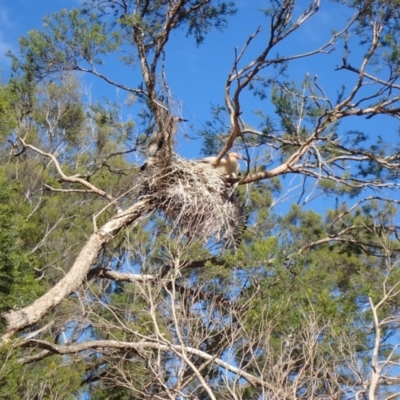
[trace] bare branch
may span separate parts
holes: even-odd
[[[87,341],[87,342],[75,344],[70,344],[66,346],[58,345],[42,340],[38,340],[30,339],[24,346],[33,346],[45,349],[57,354],[73,354],[88,350],[107,351],[107,349],[128,349],[140,351],[147,349],[153,349],[163,351],[169,351],[172,349],[176,350],[180,355],[183,350],[182,346],[169,343],[168,345],[155,342],[148,342],[144,341],[136,343],[110,340]],[[185,351],[198,356],[206,360],[211,360],[217,365],[229,371],[242,377],[255,386],[263,386],[270,387],[268,383],[257,377],[245,372],[239,368],[235,367],[224,361],[214,357],[200,350],[189,347],[185,347]]]
[[[77,183],[88,188],[91,192],[105,198],[111,202],[113,202],[114,198],[102,190],[98,188],[89,182],[77,176],[67,176],[63,171],[57,159],[53,154],[47,153],[30,144],[25,143],[25,141],[21,138],[19,139],[24,147],[32,150],[39,154],[40,154],[50,159],[54,164],[60,176],[63,181],[73,183]]]

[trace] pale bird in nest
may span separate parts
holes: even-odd
[[[232,152],[227,154],[225,158],[222,158],[218,164],[215,168],[222,175],[231,178],[237,178],[239,174],[240,170],[240,165],[238,160],[243,160],[247,161],[247,159],[240,154],[235,152]],[[213,165],[217,158],[216,156],[210,156],[212,157],[207,157],[195,160],[195,162],[202,163],[211,166]]]

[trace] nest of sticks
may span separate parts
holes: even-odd
[[[234,205],[231,200],[232,185],[224,180],[220,173],[210,166],[183,159],[176,156],[173,161],[167,166],[154,165],[144,171],[139,177],[140,194],[150,195],[155,206],[173,225],[173,231],[180,235],[184,235],[190,240],[196,239],[206,243],[212,238],[216,242],[222,239],[225,233],[231,225]]]

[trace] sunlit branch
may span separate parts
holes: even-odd
[[[54,188],[44,183],[42,185],[48,190],[53,192],[66,193],[79,193],[88,194],[90,193],[97,194],[96,192],[92,190],[76,189],[64,189]]]
[[[28,306],[18,310],[12,310],[3,314],[7,327],[6,333],[2,337],[3,340],[8,340],[12,334],[28,326],[34,325],[45,315],[81,285],[85,281],[88,271],[97,258],[100,252],[119,232],[122,229],[136,221],[137,219],[151,211],[149,200],[145,198],[124,211],[114,216],[97,231],[90,236],[78,255],[67,274],[52,288],[41,297]]]
[[[322,175],[318,172],[306,168],[301,165],[293,167],[290,172],[294,173],[308,176],[313,177],[317,179],[326,179],[350,188],[359,189],[368,187],[372,189],[387,188],[393,189],[400,185],[394,182],[388,182],[384,180],[379,179],[363,180],[353,177],[349,178],[345,178],[331,174],[326,174]],[[251,174],[250,178],[253,176]]]
[[[286,9],[284,5],[281,9],[281,13],[271,18],[271,27],[270,40],[268,45],[258,57],[240,70],[238,68],[238,64],[253,38],[260,32],[260,28],[252,35],[248,39],[242,51],[236,56],[225,86],[225,104],[228,110],[231,120],[231,131],[224,147],[219,154],[215,162],[215,166],[229,150],[232,146],[235,140],[241,133],[239,121],[239,117],[241,113],[239,98],[242,90],[247,87],[261,70],[270,65],[277,64],[283,64],[289,61],[302,58],[309,57],[316,54],[325,52],[325,49],[331,47],[342,34],[348,30],[358,17],[358,13],[354,15],[346,26],[340,31],[333,35],[329,41],[317,49],[306,53],[285,57],[280,57],[270,60],[266,59],[270,51],[275,45],[301,26],[304,22],[317,12],[319,7],[319,2],[317,1],[311,4],[309,9],[304,12],[289,30],[285,31],[284,28],[290,20],[285,14],[290,15],[291,11]],[[230,95],[232,83],[237,80],[237,87],[234,92],[233,96]],[[278,32],[281,28],[282,32]]]
[[[365,77],[373,81],[381,84],[384,86],[389,88],[400,89],[400,85],[394,83],[393,80],[387,81],[384,80],[370,74],[364,71],[363,74]],[[345,69],[360,75],[361,73],[360,69],[354,67],[348,63],[346,59],[343,60],[343,65],[339,67],[340,66],[336,67],[336,70],[340,70]]]
[[[154,280],[157,278],[151,275],[124,273],[119,272],[108,269],[97,267],[99,268],[94,268],[89,271],[87,278],[87,280],[102,278],[109,279],[120,282],[129,282],[133,283],[140,282],[144,282]]]
[[[100,189],[95,186],[89,182],[75,175],[73,176],[69,176],[64,173],[57,159],[53,154],[45,152],[30,144],[25,143],[25,141],[21,138],[19,138],[23,146],[32,150],[39,154],[43,155],[51,160],[55,166],[60,176],[63,181],[73,183],[77,183],[88,188],[90,192],[94,193],[100,196],[105,198],[111,202],[113,202],[115,199],[107,193]]]
[[[358,79],[356,84],[351,92],[348,97],[343,100],[342,102],[337,105],[335,109],[341,110],[351,102],[354,98],[358,92],[362,85],[364,77],[364,73],[367,66],[371,58],[374,54],[379,44],[380,34],[384,26],[373,23],[373,35],[371,44],[369,49],[362,62]]]
[[[56,354],[74,354],[88,350],[107,351],[107,349],[133,350],[140,351],[148,349],[153,349],[163,351],[171,351],[172,348],[180,355],[182,351],[182,346],[171,344],[173,343],[164,344],[156,342],[144,341],[135,343],[111,340],[107,340],[87,341],[83,343],[70,344],[66,346],[54,344],[43,340],[37,340],[31,339],[24,345],[27,346],[38,347],[47,350],[49,350]],[[254,375],[248,373],[239,368],[235,367],[228,363],[207,353],[186,345],[184,350],[188,353],[198,356],[206,360],[210,360],[217,365],[229,371],[242,377],[255,386],[262,386],[271,387],[268,383]]]

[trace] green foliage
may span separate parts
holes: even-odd
[[[12,130],[17,126],[17,122],[15,113],[12,106],[13,104],[13,95],[10,86],[5,86],[1,85],[0,88],[0,139],[2,140],[6,135],[10,134]]]
[[[191,14],[188,20],[188,35],[193,34],[198,45],[203,42],[206,34],[210,32],[212,28],[216,27],[216,28],[220,29],[226,26],[227,22],[227,16],[233,16],[236,12],[235,3],[232,1],[227,2],[223,1],[219,1],[216,5],[211,4],[200,9],[198,13]]]
[[[1,228],[0,233],[0,313],[12,308],[25,306],[42,292],[41,284],[35,280],[35,273],[34,269],[37,264],[37,260],[34,256],[29,254],[29,250],[26,246],[27,224],[25,219],[28,213],[29,209],[26,204],[21,203],[19,193],[19,183],[11,182],[8,180],[3,168],[0,168],[0,224]]]
[[[84,12],[91,13],[93,9],[98,10],[100,16],[105,14],[108,8],[114,13],[115,18],[120,25],[121,30],[130,33],[133,28],[139,28],[142,34],[144,42],[149,48],[153,48],[156,44],[158,39],[164,40],[164,37],[167,32],[163,31],[164,27],[164,15],[167,9],[168,4],[167,0],[156,0],[144,3],[137,3],[129,2],[125,3],[123,8],[117,4],[109,3],[96,0],[86,0],[83,5]],[[193,3],[185,1],[178,5],[177,10],[174,16],[172,29],[187,29],[187,34],[194,36],[197,44],[200,44],[204,39],[206,34],[210,32],[212,28],[222,29],[227,23],[227,17],[233,15],[236,11],[235,3],[232,1],[224,1],[218,0],[213,2],[203,1]],[[127,36],[124,38],[129,40]]]
[[[48,145],[50,149],[54,148],[60,144],[60,142],[64,142],[72,148],[78,146],[81,139],[80,135],[82,132],[86,120],[85,111],[81,103],[81,95],[79,87],[79,82],[71,77],[66,77],[62,85],[51,82],[42,92],[37,94],[42,98],[40,106],[35,109],[33,113],[34,118],[39,127],[49,130],[49,140]]]
[[[90,64],[102,65],[102,56],[117,49],[121,42],[118,33],[109,33],[107,24],[99,22],[94,15],[86,16],[78,9],[74,9],[70,11],[64,10],[51,16],[45,17],[42,24],[48,33],[33,30],[29,32],[27,36],[20,39],[21,51],[26,60],[33,60],[35,77],[43,77],[50,73],[56,72],[62,70],[68,70],[70,71],[78,69],[78,63],[84,61]]]
[[[14,400],[40,398],[54,398],[66,400],[74,398],[79,395],[82,376],[85,372],[85,367],[83,363],[75,362],[74,358],[68,358],[57,356],[31,364],[22,367],[17,357],[21,355],[18,351],[12,352],[7,346],[2,348],[0,355],[0,360],[4,361],[3,367],[0,371],[0,398]]]
[[[267,179],[234,188],[249,209],[249,227],[237,252],[225,251],[211,239],[207,246],[179,234],[174,223],[156,212],[140,220],[133,228],[127,227],[101,248],[87,279],[38,323],[15,335],[14,347],[3,345],[0,357],[0,398],[72,398],[86,395],[93,399],[165,398],[177,396],[209,399],[200,378],[200,374],[218,398],[231,398],[226,386],[231,383],[239,398],[254,399],[260,386],[244,378],[214,362],[221,360],[272,385],[274,369],[284,365],[283,389],[305,373],[308,379],[288,397],[330,398],[330,388],[339,382],[342,388],[364,388],[359,380],[364,370],[352,378],[351,361],[368,369],[374,337],[369,299],[376,305],[389,292],[394,294],[377,311],[378,318],[395,318],[400,306],[397,286],[400,279],[397,203],[392,199],[362,197],[364,188],[389,187],[398,180],[398,145],[371,138],[361,131],[343,129],[338,122],[345,112],[362,115],[361,102],[369,100],[387,115],[399,115],[395,108],[382,108],[390,91],[385,88],[361,101],[355,95],[337,112],[319,84],[308,75],[299,83],[289,81],[286,57],[269,58],[274,43],[298,28],[290,14],[296,3],[275,1],[263,12],[271,18],[271,36],[278,25],[263,55],[242,70],[239,54],[231,74],[245,74],[231,85],[240,87],[257,64],[261,70],[275,64],[275,75],[255,76],[248,89],[262,102],[270,100],[276,114],[271,116],[264,102],[256,113],[261,123],[256,129],[241,120],[235,146],[257,158],[251,161],[252,171]],[[233,1],[135,1],[87,0],[81,10],[62,11],[44,19],[44,31],[32,31],[21,39],[21,57],[12,56],[14,77],[0,89],[0,272],[0,312],[27,305],[65,277],[92,231],[142,197],[146,190],[132,191],[138,182],[136,153],[151,134],[171,105],[169,89],[164,81],[165,50],[170,34],[177,29],[184,29],[200,44],[212,28],[223,28],[235,10]],[[129,91],[142,107],[133,120],[125,121],[126,105],[104,100],[86,105],[79,80],[70,71],[85,71],[112,83],[101,70],[107,55],[123,51],[125,64],[142,67],[143,81],[133,88],[114,82],[116,87]],[[375,8],[383,2],[355,3],[351,6],[361,7],[357,29],[364,46],[369,41],[370,20],[388,22],[372,66],[389,65],[392,82],[398,79],[399,54],[395,2],[389,2],[382,12]],[[202,132],[204,154],[217,154],[226,143],[233,119],[225,106],[214,106]],[[66,349],[91,341],[110,341],[108,345],[75,351],[63,357],[46,351],[54,344]],[[297,198],[282,175],[301,176]],[[388,323],[381,330],[383,343],[398,327]],[[323,198],[318,209],[307,203],[314,196]],[[239,91],[232,100],[240,119]],[[111,344],[125,342],[139,346],[120,348]],[[390,356],[390,342],[379,353]],[[347,97],[343,86],[336,104]],[[383,85],[372,78],[374,85],[359,84],[361,88]],[[306,394],[315,386],[316,396]],[[387,103],[396,107],[397,97]],[[179,378],[184,387],[175,387]]]

